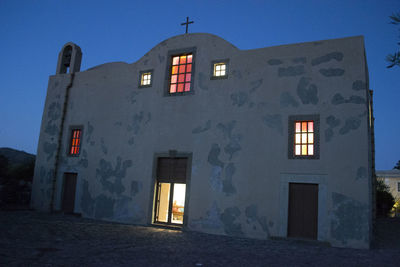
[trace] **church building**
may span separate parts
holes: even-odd
[[[107,63],[82,71],[80,69],[82,54],[80,47],[73,43],[66,43],[59,54],[56,75],[50,75],[41,127],[33,184],[31,206],[37,210],[80,214],[84,217],[138,225],[166,226],[184,230],[259,239],[282,238],[314,239],[340,247],[368,248],[371,242],[372,224],[372,185],[374,176],[372,94],[369,89],[368,73],[363,37],[359,36],[246,50],[241,50],[218,36],[202,33],[178,35],[163,41],[134,63],[117,62]]]

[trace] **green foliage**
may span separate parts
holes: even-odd
[[[400,67],[400,51],[399,51],[392,54],[387,55],[386,59],[389,63],[389,66],[388,64],[387,68],[391,68],[396,65]],[[391,20],[391,22],[390,23],[394,25],[400,25],[400,12],[398,13],[394,13],[393,15],[389,16]],[[400,42],[398,43],[397,43],[400,47]],[[400,29],[399,30],[400,32]]]
[[[394,169],[396,169],[400,170],[400,159],[394,167]]]
[[[390,187],[385,184],[383,180],[377,180],[376,187],[376,206],[377,216],[380,217],[388,217],[392,208],[395,203],[395,202],[394,198],[390,192]]]

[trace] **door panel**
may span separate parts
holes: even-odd
[[[318,217],[318,184],[289,183],[289,196],[288,229],[288,236],[291,237],[311,239],[317,239]]]
[[[63,200],[62,205],[62,211],[66,213],[73,213],[74,211],[75,198],[76,188],[77,174],[75,173],[65,173],[64,176]]]

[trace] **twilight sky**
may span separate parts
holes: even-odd
[[[196,22],[190,25],[189,32],[201,32],[215,34],[230,42],[241,50],[288,44],[360,35],[365,37],[366,52],[370,78],[370,89],[374,90],[374,97],[376,156],[376,169],[391,169],[400,158],[400,67],[387,69],[386,55],[400,49],[396,44],[400,41],[400,27],[389,24],[389,16],[396,12],[400,12],[400,0],[249,0],[245,1],[223,0],[156,0],[148,1],[94,0],[0,0],[0,147],[9,147],[35,154],[36,152],[49,75],[55,74],[58,54],[64,44],[71,41],[80,46],[83,53],[81,70],[85,70],[94,66],[108,62],[121,61],[132,63],[139,59],[152,48],[165,39],[184,33],[185,28],[179,25],[188,17]]]

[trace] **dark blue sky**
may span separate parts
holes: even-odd
[[[48,76],[55,74],[58,53],[65,43],[71,41],[79,45],[83,51],[82,70],[107,62],[120,61],[131,63],[136,61],[158,43],[173,36],[184,33],[184,27],[179,25],[188,16],[196,22],[189,27],[189,32],[203,32],[215,34],[227,40],[240,49],[251,49],[263,47],[360,35],[364,35],[370,78],[370,88],[374,90],[374,102],[376,141],[376,169],[391,169],[400,158],[400,67],[387,69],[385,59],[386,55],[400,49],[396,44],[400,40],[398,27],[389,24],[389,15],[400,11],[400,0],[343,0],[335,1],[313,0],[264,0],[232,1],[213,0],[126,1],[112,0],[107,1],[63,0],[0,0],[0,71],[1,75],[0,96],[0,147],[10,147],[36,154],[41,120],[47,88]]]

